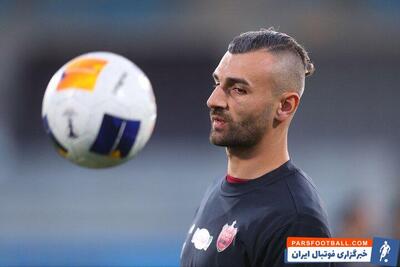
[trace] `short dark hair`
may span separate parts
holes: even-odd
[[[308,76],[314,73],[315,69],[314,65],[310,59],[306,50],[292,37],[284,33],[276,31],[272,27],[268,29],[261,29],[258,31],[251,31],[243,33],[233,39],[230,43],[228,47],[228,51],[233,54],[239,54],[253,51],[261,49],[265,49],[271,52],[278,52],[287,51],[299,56],[304,66],[305,72],[305,76]]]

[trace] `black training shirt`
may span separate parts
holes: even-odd
[[[214,266],[241,267],[311,266],[334,266],[328,263],[312,264],[284,264],[284,252],[287,237],[291,236],[314,237],[330,237],[330,233],[326,214],[314,184],[308,176],[289,161],[276,169],[256,179],[243,183],[228,183],[225,178],[217,180],[208,189],[197,211],[182,249],[181,262],[181,267],[210,267]]]

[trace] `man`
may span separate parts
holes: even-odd
[[[326,215],[312,180],[290,161],[287,146],[287,138],[289,125],[298,107],[304,88],[305,77],[313,73],[314,69],[306,51],[292,37],[280,32],[264,30],[244,33],[234,38],[213,74],[215,87],[207,102],[212,123],[210,137],[211,144],[226,147],[228,161],[227,176],[216,181],[207,191],[199,207],[182,249],[181,258],[181,266],[215,266],[244,267],[248,266],[261,267],[286,266],[284,262],[284,252],[287,237],[291,236],[330,237]],[[294,264],[298,266],[332,266],[328,264]]]

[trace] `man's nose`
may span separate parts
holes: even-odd
[[[226,96],[226,95],[223,89],[220,85],[219,85],[215,87],[213,91],[209,97],[207,101],[207,105],[210,109],[215,108],[221,108],[225,109],[227,107]]]

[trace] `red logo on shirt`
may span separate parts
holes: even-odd
[[[220,233],[216,242],[217,251],[220,252],[224,251],[233,241],[237,233],[238,229],[233,226],[237,223],[236,222],[235,220],[232,224],[233,225],[228,225],[228,223],[224,225]]]

